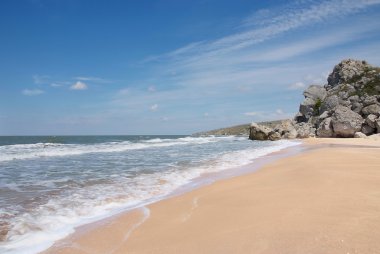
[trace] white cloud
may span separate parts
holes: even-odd
[[[151,106],[150,109],[152,111],[157,111],[158,109],[158,104],[155,104]]]
[[[26,95],[27,96],[34,96],[39,95],[44,93],[44,91],[39,89],[24,89],[23,91],[22,89],[22,94]]]
[[[37,75],[33,75],[33,79],[34,83],[35,84],[39,85],[49,83],[50,76],[46,75],[41,75],[35,74]]]
[[[86,84],[80,81],[78,81],[69,88],[72,90],[86,90],[88,88]]]
[[[112,83],[112,81],[110,80],[98,77],[86,76],[77,76],[79,77],[74,77],[73,79],[81,81],[89,81],[97,83]]]
[[[127,88],[125,88],[118,91],[119,96],[120,95],[126,95],[130,93],[130,90]]]
[[[289,87],[288,85],[288,89],[293,90],[297,90],[305,88],[307,86],[302,82],[297,82],[293,84],[292,83]]]
[[[51,87],[55,87],[55,88],[63,86],[63,84],[57,83],[51,83],[50,85]]]
[[[207,113],[206,111],[203,115],[204,117],[208,117],[209,115],[208,111]]]
[[[285,113],[282,109],[278,109],[274,112],[279,115],[284,115]]]

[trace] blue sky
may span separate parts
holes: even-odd
[[[286,118],[294,115],[302,98],[302,91],[309,84],[324,84],[329,71],[342,59],[351,58],[364,59],[375,65],[380,65],[380,0],[281,1],[211,0],[104,1],[76,0],[5,0],[0,2],[0,135],[119,134],[188,134],[204,130],[257,121]]]

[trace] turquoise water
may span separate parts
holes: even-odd
[[[55,241],[64,237],[73,232],[75,227],[87,223],[109,216],[118,212],[137,207],[161,199],[182,186],[190,183],[206,173],[217,172],[251,163],[260,156],[297,144],[289,141],[265,142],[250,141],[245,137],[212,137],[166,136],[56,136],[52,137],[0,137],[0,253],[36,253],[48,247]]]

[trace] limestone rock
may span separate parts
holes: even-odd
[[[268,140],[269,134],[271,131],[271,129],[265,126],[259,125],[255,123],[252,123],[250,128],[250,132],[249,139],[254,140]]]
[[[365,69],[368,65],[365,61],[354,60],[352,59],[347,59],[349,60],[344,60],[340,63],[334,67],[333,71],[328,77],[328,83],[326,87],[328,89],[330,89],[340,84],[344,83],[348,83],[355,77],[359,77],[363,74]]]
[[[353,137],[355,133],[361,130],[361,127],[364,120],[363,119],[360,115],[354,112],[350,109],[346,107],[342,106],[339,105],[335,110],[335,111],[332,116],[332,124],[334,132],[334,136],[339,137]]]
[[[352,105],[352,107],[351,107],[354,112],[359,113],[362,111],[363,107],[363,106],[362,104],[358,102],[354,102]]]
[[[328,112],[329,111],[324,111],[319,117],[319,118],[321,121],[325,119],[330,116]]]
[[[297,137],[297,132],[292,121],[288,120],[284,120],[286,121],[283,121],[274,128],[274,130],[280,134],[281,136],[282,137],[286,139],[293,139]]]
[[[297,134],[298,132],[297,138],[306,138],[315,136],[315,129],[311,124],[307,123],[298,123],[296,126]]]
[[[281,134],[275,131],[271,131],[268,136],[268,139],[272,141],[280,140],[281,138]]]
[[[334,133],[333,128],[332,130],[332,125],[331,121],[332,119],[333,118],[329,117],[325,119],[324,119],[319,126],[317,130],[317,136],[322,137],[333,137]]]
[[[321,86],[317,85],[311,85],[305,90],[303,94],[305,97],[306,98],[310,98],[315,101],[320,100],[322,100],[321,101],[325,99],[327,95],[327,92],[325,88]]]
[[[370,135],[374,133],[375,133],[375,128],[372,127],[366,124],[363,124],[361,130],[361,132],[368,136],[369,135]]]
[[[377,116],[379,116],[380,114],[380,105],[376,104],[372,104],[372,105],[367,106],[362,109],[362,113],[365,115],[368,115],[373,114]]]
[[[380,119],[378,119],[375,121],[376,133],[380,133]]]
[[[377,118],[377,116],[373,114],[370,114],[370,116],[369,114],[365,120],[366,124],[371,127],[374,128],[376,128],[375,123],[375,122]]]
[[[364,98],[363,102],[363,106],[368,106],[373,104],[377,104],[378,102],[376,96],[368,96]]]
[[[314,107],[316,103],[316,101],[311,98],[305,98],[303,102],[301,103],[299,108],[299,112],[308,119],[312,116],[314,111]]]
[[[367,136],[361,132],[357,132],[354,134],[354,138],[366,138]]]
[[[339,105],[339,100],[338,96],[334,95],[328,97],[321,103],[320,112],[321,113],[325,112],[326,111],[331,111],[336,108],[335,107]]]

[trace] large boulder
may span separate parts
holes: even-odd
[[[378,116],[380,115],[380,105],[376,104],[372,104],[372,105],[367,106],[362,109],[362,110],[363,115],[367,115],[365,116],[372,114]]]
[[[269,139],[269,135],[272,130],[269,128],[265,126],[256,124],[257,123],[252,123],[250,128],[250,132],[249,139],[254,140],[267,140]]]
[[[268,139],[272,141],[280,140],[282,137],[280,133],[275,131],[271,131],[268,135]]]
[[[297,123],[295,127],[298,133],[297,138],[303,138],[314,137],[315,135],[315,131],[316,131],[314,127],[309,123]]]
[[[375,123],[377,119],[377,116],[373,114],[370,114],[370,116],[369,114],[365,120],[366,124],[371,127],[374,128],[376,128]]]
[[[361,132],[357,132],[354,134],[354,138],[366,138],[367,136],[367,135]]]
[[[376,133],[380,133],[380,119],[378,119],[375,121]]]
[[[334,136],[338,137],[342,137],[346,138],[353,137],[355,133],[360,131],[361,129],[362,124],[365,120],[359,114],[346,107],[340,105],[336,107],[335,111],[332,116],[332,121],[331,121],[334,132]]]
[[[314,114],[314,110],[316,103],[316,101],[311,98],[305,98],[303,102],[300,104],[299,111],[306,119],[308,119]]]
[[[362,133],[366,135],[373,135],[371,134],[375,133],[376,129],[366,124],[363,124],[361,130]]]
[[[320,112],[320,113],[324,113],[326,111],[331,111],[336,108],[335,107],[339,105],[339,99],[337,95],[333,95],[328,97],[321,103]]]
[[[297,132],[294,126],[294,123],[290,120],[284,120],[279,124],[275,126],[274,131],[280,134],[280,136],[286,139],[293,139],[297,138]]]
[[[320,123],[320,124],[317,130],[317,136],[320,137],[333,137],[334,133],[332,126],[332,122],[331,124],[332,118],[330,117],[326,118]]]
[[[310,98],[314,100],[315,101],[322,100],[320,101],[324,100],[327,95],[327,91],[326,90],[323,86],[317,85],[310,85],[303,93],[303,94],[305,97],[306,98]]]

